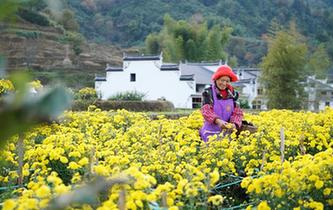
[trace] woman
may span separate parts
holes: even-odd
[[[205,89],[203,93],[203,105],[201,109],[201,112],[205,120],[203,127],[200,130],[200,135],[202,139],[206,142],[208,141],[208,137],[212,135],[221,133],[224,129],[230,131],[236,128],[237,129],[241,127],[243,117],[243,113],[236,101],[238,98],[238,94],[229,83],[238,81],[236,74],[234,74],[231,68],[227,65],[221,65],[218,69],[212,76],[212,80],[213,84],[208,88]]]

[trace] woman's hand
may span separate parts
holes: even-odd
[[[216,118],[218,119],[215,119],[215,123],[220,127],[223,129],[229,129],[231,130],[236,129],[236,128],[235,124],[231,123],[229,123],[220,119]]]
[[[227,129],[232,130],[236,129],[236,125],[232,123],[227,123],[226,128]]]
[[[228,123],[225,121],[218,118],[216,120],[215,118],[215,123],[220,127],[223,129],[225,129]]]

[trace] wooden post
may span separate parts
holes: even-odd
[[[301,155],[305,155],[306,154],[306,150],[304,145],[304,141],[305,137],[303,133],[300,138],[300,143],[299,147],[301,151]]]
[[[93,171],[92,169],[95,164],[96,166],[95,157],[94,159],[95,155],[95,148],[93,147],[89,154],[89,162],[87,166],[86,165],[87,171],[87,172],[85,176],[86,179],[89,180],[90,180],[93,175]]]
[[[119,210],[126,210],[126,192],[123,186],[119,192],[119,196],[118,205]]]
[[[285,142],[285,138],[284,129],[285,128],[281,127],[280,132],[280,136],[281,142],[280,146],[281,158],[281,163],[285,162],[284,161],[284,156]]]
[[[95,149],[94,146],[90,152],[89,161],[88,172],[91,176],[92,172],[92,169],[95,164],[96,164],[95,161]]]
[[[163,192],[161,196],[161,203],[162,207],[167,208],[168,208],[167,201],[167,193],[165,192]]]

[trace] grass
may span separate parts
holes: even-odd
[[[58,69],[54,69],[52,70],[35,71],[31,71],[32,77],[41,81],[43,85],[48,84],[62,84],[67,87],[69,87],[75,89],[80,89],[84,87],[94,87],[94,84],[95,72],[88,72],[86,71],[82,72],[74,70]]]

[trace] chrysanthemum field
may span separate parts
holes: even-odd
[[[203,119],[199,111],[195,111],[189,116],[174,120],[168,119],[161,115],[158,120],[152,120],[144,113],[129,112],[124,110],[106,112],[92,107],[86,112],[67,112],[56,122],[38,127],[31,131],[20,136],[15,136],[10,139],[1,153],[0,188],[3,209],[42,209],[51,207],[51,200],[83,186],[101,176],[107,180],[128,177],[126,183],[115,184],[105,192],[97,194],[94,202],[86,204],[70,204],[67,209],[197,209],[333,209],[333,109],[328,108],[320,113],[273,110],[254,115],[246,114],[245,119],[259,127],[256,133],[243,132],[237,137],[235,133],[225,136],[214,136],[206,145],[200,138],[198,132],[203,123]],[[18,138],[23,138],[23,161],[21,178],[18,171],[20,172]],[[17,187],[17,183],[23,177],[23,187]],[[284,143],[281,148],[281,130],[284,134]]]

